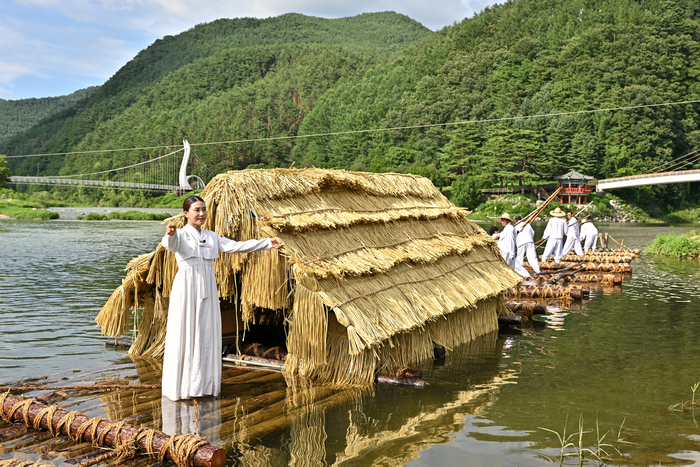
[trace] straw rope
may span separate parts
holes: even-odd
[[[32,423],[29,419],[29,407],[38,401],[32,398],[15,403],[8,411],[4,409],[5,401],[10,393],[6,392],[0,395],[0,414],[5,421],[12,424],[14,415],[20,408],[24,408],[23,419],[25,425],[37,429],[41,428],[41,421],[44,416],[48,416],[47,425],[50,432],[53,436],[60,436],[62,429],[72,441],[80,441],[85,439],[85,434],[89,431],[93,446],[103,446],[107,434],[113,430],[116,446],[113,451],[90,461],[80,465],[85,467],[99,463],[112,458],[118,458],[117,463],[135,456],[139,447],[137,442],[144,440],[146,446],[145,453],[152,457],[157,457],[162,463],[169,454],[173,461],[178,465],[191,467],[194,456],[199,448],[210,443],[207,440],[190,434],[171,436],[165,444],[157,451],[154,447],[154,438],[158,431],[140,426],[133,437],[125,441],[121,438],[121,432],[127,421],[122,420],[116,423],[109,422],[99,417],[90,418],[81,425],[75,433],[71,433],[71,426],[77,416],[83,416],[81,412],[73,411],[68,412],[55,424],[53,420],[53,415],[58,408],[54,405],[46,407],[39,412]],[[107,423],[104,428],[99,429],[99,424],[103,422]]]

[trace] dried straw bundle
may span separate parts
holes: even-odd
[[[506,313],[502,293],[520,283],[520,277],[504,264],[493,240],[467,218],[467,213],[451,204],[427,179],[413,175],[357,173],[317,169],[278,169],[231,172],[217,176],[202,193],[210,212],[205,228],[237,241],[276,235],[286,242],[284,253],[273,250],[252,254],[224,254],[214,262],[220,299],[234,300],[247,327],[256,322],[255,309],[277,310],[289,325],[287,372],[337,384],[371,384],[377,372],[431,358],[433,341],[449,348],[496,329],[498,313]],[[168,300],[177,265],[174,256],[159,246],[155,252],[131,260],[124,283],[113,294],[96,319],[104,334],[119,335],[129,330],[129,310],[139,318],[139,336],[130,352],[135,355],[162,356]],[[183,226],[184,215],[167,220]]]

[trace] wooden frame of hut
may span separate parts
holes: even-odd
[[[361,173],[311,168],[232,171],[215,177],[202,192],[210,213],[204,228],[236,241],[277,236],[286,243],[285,251],[271,250],[250,254],[223,254],[214,263],[222,308],[246,329],[259,323],[286,326],[288,356],[283,371],[304,376],[319,382],[346,385],[369,385],[377,373],[392,374],[392,368],[432,358],[434,343],[450,349],[496,329],[498,314],[508,314],[502,294],[521,283],[521,277],[504,263],[494,241],[480,227],[467,219],[468,212],[451,204],[428,179],[414,175]],[[159,245],[155,251],[133,259],[127,266],[127,275],[95,319],[105,335],[118,336],[130,331],[130,313],[139,332],[129,352],[134,356],[163,357],[168,299],[177,267],[174,255]],[[184,215],[174,217],[180,227],[184,225]]]

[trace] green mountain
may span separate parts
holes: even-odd
[[[156,42],[124,67],[97,92],[0,146],[0,153],[19,154],[180,144],[183,138],[195,144],[285,136],[346,133],[319,137],[194,146],[195,155],[214,172],[251,166],[319,166],[361,170],[410,172],[428,176],[439,186],[452,186],[458,200],[482,186],[538,182],[573,169],[601,178],[655,171],[660,165],[700,148],[700,107],[697,103],[619,110],[624,107],[700,100],[700,29],[698,4],[685,0],[576,0],[511,0],[433,34],[414,21],[394,13],[368,14],[333,21],[290,14],[266,20],[220,20]],[[58,158],[11,159],[14,174],[71,174],[113,169],[160,155],[163,151],[136,151]],[[619,192],[633,201],[677,206],[697,200],[698,184],[660,186]],[[395,128],[389,131],[347,134],[351,130]],[[524,117],[553,113],[566,115],[531,118]],[[441,125],[465,121],[480,121],[466,125]],[[585,113],[610,107],[618,110]]]
[[[99,87],[95,86],[79,90],[69,95],[56,97],[22,99],[18,100],[8,100],[0,99],[0,143],[17,134],[30,128],[42,119],[46,118],[68,107],[95,92]]]
[[[298,130],[301,135],[365,128],[387,128],[477,120],[493,120],[487,123],[458,126],[447,126],[299,140],[291,156],[300,165],[334,166],[377,171],[410,171],[431,177],[437,185],[446,185],[459,178],[462,186],[473,184],[478,186],[546,180],[573,169],[601,178],[644,173],[700,147],[700,104],[695,104],[540,118],[507,120],[516,117],[684,101],[700,99],[698,6],[691,2],[656,0],[641,2],[626,0],[583,1],[539,0],[518,0],[488,8],[478,15],[439,32],[391,62],[380,64],[364,75],[359,73],[323,96]],[[667,185],[628,191],[626,195],[640,201],[663,203],[694,199],[687,185]]]
[[[9,155],[61,152],[94,147],[94,140],[83,141],[91,135],[105,125],[117,128],[123,124],[112,122],[134,105],[149,105],[161,98],[177,98],[176,102],[161,104],[179,111],[196,101],[203,107],[214,94],[232,90],[238,92],[241,85],[251,85],[256,81],[264,81],[286,66],[294,66],[296,57],[289,54],[313,48],[320,58],[319,67],[325,67],[323,46],[330,49],[329,56],[344,55],[351,63],[355,56],[362,56],[365,61],[384,60],[392,53],[404,48],[430,33],[428,29],[404,15],[388,12],[365,14],[349,18],[325,19],[292,14],[262,20],[250,18],[236,19],[223,19],[197,26],[177,36],[166,36],[141,52],[121,69],[94,94],[0,145],[0,152]],[[11,168],[14,174],[57,174],[65,164],[62,158],[31,158],[35,160],[11,159]],[[323,68],[318,76],[303,85],[327,87],[350,70]],[[186,133],[171,131],[174,136],[164,140],[154,134],[147,145],[180,144]],[[127,137],[111,133],[100,145],[107,148],[116,137],[120,146]],[[312,90],[299,89],[301,99],[313,98]],[[277,61],[277,54],[281,54],[286,62]],[[134,141],[127,141],[130,148],[138,144]],[[145,129],[149,134],[155,129]],[[184,96],[191,90],[194,94]]]

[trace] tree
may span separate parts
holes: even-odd
[[[7,187],[7,182],[11,174],[10,170],[7,165],[6,155],[0,155],[0,188],[4,188]]]
[[[450,134],[450,139],[448,143],[443,146],[440,156],[440,161],[441,169],[453,180],[464,174],[472,175],[481,172],[481,165],[479,161],[479,152],[482,142],[482,137],[478,129],[475,125],[462,125],[453,130]]]
[[[518,181],[521,193],[525,193],[525,184],[534,182],[540,178],[537,163],[537,157],[541,154],[542,148],[541,135],[535,131],[508,127],[494,126],[489,130],[487,139],[482,148],[484,166],[502,185]]]

